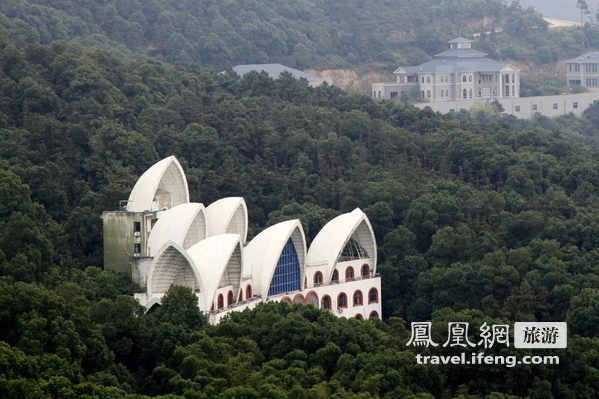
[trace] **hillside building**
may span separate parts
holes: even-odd
[[[485,53],[472,48],[473,41],[465,38],[459,37],[448,42],[449,49],[436,55],[434,59],[417,66],[398,67],[394,72],[397,81],[389,83],[372,83],[372,98],[377,99],[401,99],[405,96],[415,98],[428,102],[515,98],[519,97],[520,89],[520,70],[514,66],[487,58]]]
[[[565,62],[566,68],[566,76],[568,87],[583,87],[589,89],[599,89],[599,52],[589,52],[569,60]]]
[[[244,64],[233,67],[234,72],[241,77],[250,72],[254,71],[259,73],[264,72],[268,74],[273,79],[278,79],[283,72],[290,73],[295,79],[305,79],[310,87],[316,87],[321,85],[326,82],[330,85],[332,84],[332,80],[328,78],[324,78],[319,76],[301,71],[278,63],[272,64]]]
[[[318,308],[325,309],[340,317],[377,318],[381,315],[381,278],[376,274],[377,252],[375,237],[367,216],[359,209],[340,215],[328,222],[316,236],[308,249],[300,220],[290,220],[268,227],[246,243],[248,228],[248,213],[244,199],[240,197],[224,198],[206,207],[202,204],[190,202],[186,178],[180,163],[172,156],[155,163],[139,179],[120,211],[103,212],[105,268],[126,273],[145,291],[135,296],[147,310],[159,305],[163,296],[172,284],[189,287],[195,292],[201,310],[209,315],[210,322],[218,323],[223,316],[231,312],[253,307],[262,302],[279,301],[307,303]]]

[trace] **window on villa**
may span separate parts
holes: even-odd
[[[573,104],[573,108],[576,109],[578,108],[578,102],[574,102]]]
[[[341,293],[338,295],[337,304],[338,308],[347,308],[347,296],[345,293]]]
[[[429,83],[431,83],[431,79],[430,76],[427,76],[426,78],[426,82]]]
[[[345,279],[346,281],[350,281],[354,279],[354,271],[353,267],[349,266],[348,266],[345,272]]]
[[[329,295],[325,295],[322,299],[321,306],[322,309],[331,309],[331,299]]]
[[[466,99],[467,97],[467,89],[463,89],[463,98]]]
[[[323,276],[321,272],[319,271],[315,273],[314,278],[314,284],[315,286],[319,286],[322,284],[323,280]]]
[[[465,82],[467,82],[467,78],[466,75],[463,75],[462,81]]]
[[[532,111],[537,111],[538,107],[537,104],[533,104],[532,107]]]
[[[370,277],[370,268],[368,264],[364,264],[361,269],[361,274],[362,278],[365,278]]]
[[[234,299],[233,292],[231,291],[229,291],[227,295],[227,306],[229,306],[233,305]]]
[[[363,303],[363,296],[361,291],[359,290],[358,290],[354,293],[353,298],[353,306],[361,306]]]
[[[518,105],[516,106],[515,107],[515,112],[520,112],[520,106]]]
[[[217,309],[219,310],[224,308],[224,298],[222,294],[219,294],[217,302]]]
[[[553,103],[553,109],[556,110],[558,109],[558,103]]]
[[[429,90],[427,90],[427,98],[431,98],[431,91]]]
[[[369,290],[368,299],[368,303],[378,303],[378,291],[376,288],[372,288]]]
[[[246,287],[246,299],[248,299],[252,298],[253,294],[252,296],[252,289],[251,285],[248,284]]]
[[[335,269],[332,275],[331,281],[335,283],[338,283],[339,281],[339,274],[338,270]]]

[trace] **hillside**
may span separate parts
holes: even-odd
[[[254,72],[243,79],[194,67],[185,69],[153,59],[127,59],[99,49],[79,47],[72,43],[24,44],[0,35],[0,385],[0,398],[140,398],[144,395],[170,395],[163,398],[356,398],[361,397],[460,398],[593,398],[598,391],[597,373],[599,294],[599,110],[593,107],[583,118],[539,119],[529,122],[486,114],[442,116],[399,104],[373,102],[332,87],[310,88],[288,76],[276,81]],[[158,312],[145,315],[130,295],[134,289],[126,278],[101,270],[101,211],[118,207],[142,171],[160,158],[173,154],[182,162],[190,184],[191,199],[207,203],[230,194],[245,196],[250,212],[251,236],[264,227],[287,218],[300,218],[310,239],[331,216],[358,206],[368,214],[379,242],[385,322],[336,319],[310,307],[271,304],[235,317],[216,327],[207,326],[191,292],[174,287]],[[414,351],[406,347],[406,321],[432,320],[436,323],[469,319],[473,326],[519,320],[567,320],[571,340],[559,367],[525,366],[515,368],[419,367],[414,364]]]
[[[0,3],[0,26],[11,39],[29,43],[47,44],[57,40],[73,40],[86,46],[95,45],[116,49],[125,54],[157,57],[166,61],[186,65],[193,63],[220,70],[239,64],[277,62],[301,68],[333,69],[365,66],[369,69],[393,70],[398,65],[410,65],[422,62],[445,48],[445,42],[460,33],[469,34],[503,29],[503,34],[482,37],[481,47],[497,58],[548,64],[578,54],[585,48],[578,32],[549,32],[540,16],[522,8],[516,2],[508,6],[502,0],[451,0],[447,1],[421,0],[416,7],[412,1],[383,0],[370,2],[318,0],[309,2],[218,0],[161,1],[115,0],[98,2],[77,0],[53,1],[29,0],[5,0]],[[590,36],[589,47],[598,44],[595,34]]]

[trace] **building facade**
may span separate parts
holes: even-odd
[[[368,218],[359,208],[338,216],[327,223],[316,236],[308,249],[300,220],[290,220],[268,227],[247,243],[248,213],[244,199],[240,197],[223,198],[207,206],[190,202],[185,174],[179,162],[171,156],[156,163],[141,176],[121,210],[103,213],[105,268],[127,273],[145,291],[134,295],[147,310],[160,305],[162,298],[172,284],[190,287],[197,296],[200,309],[208,315],[211,323],[217,323],[229,312],[251,308],[262,302],[279,301],[294,303],[307,303],[318,308],[325,309],[340,317],[377,318],[381,317],[381,278],[376,274],[377,256],[376,241]]]
[[[490,99],[517,98],[520,92],[520,74],[519,69],[509,64],[505,64],[486,57],[486,54],[472,48],[473,41],[461,37],[448,41],[449,49],[436,55],[434,59],[418,66],[399,67],[394,72],[397,81],[389,83],[372,83],[372,98],[377,99],[394,99],[411,98],[429,102]]]
[[[568,87],[583,87],[589,89],[599,89],[599,52],[589,52],[570,60],[566,61],[566,76]]]

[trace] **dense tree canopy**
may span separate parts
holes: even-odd
[[[597,109],[592,106],[581,120],[572,116],[524,121],[505,116],[459,114],[446,116],[396,103],[376,103],[329,86],[311,88],[287,75],[276,81],[256,72],[241,79],[229,73],[218,74],[193,66],[186,69],[155,60],[130,60],[105,51],[82,48],[72,43],[22,44],[2,35],[0,39],[0,382],[0,398],[140,398],[144,395],[193,398],[312,398],[316,397],[497,398],[593,398],[598,391],[599,227],[599,137]],[[332,216],[361,206],[369,216],[379,241],[385,321],[338,320],[314,308],[271,304],[235,316],[216,327],[208,326],[189,291],[173,287],[160,310],[146,315],[131,295],[135,289],[127,278],[101,271],[101,211],[115,209],[147,166],[172,153],[181,161],[188,177],[192,200],[208,203],[225,196],[240,195],[248,201],[252,236],[266,226],[293,216],[302,219],[310,240]],[[560,366],[519,366],[515,368],[425,367],[414,364],[414,351],[406,347],[408,321],[468,321],[479,327],[484,321],[569,321],[570,341]]]

